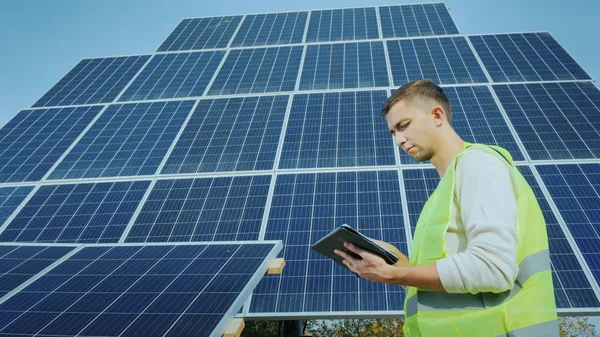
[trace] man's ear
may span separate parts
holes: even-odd
[[[431,114],[433,118],[436,127],[437,126],[441,126],[445,120],[446,116],[444,115],[446,114],[442,107],[438,106],[434,106],[431,111]]]

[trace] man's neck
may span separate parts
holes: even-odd
[[[453,160],[464,148],[464,142],[453,130],[445,136],[440,139],[441,141],[437,149],[436,154],[429,160],[438,172],[440,178],[443,178],[449,166]]]

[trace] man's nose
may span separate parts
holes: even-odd
[[[401,133],[397,132],[396,132],[394,137],[395,139],[395,144],[400,147],[404,146],[403,145],[406,141],[406,139]]]

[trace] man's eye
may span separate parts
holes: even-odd
[[[409,127],[407,126],[411,123],[407,123],[400,125],[400,128],[403,129],[407,127]]]

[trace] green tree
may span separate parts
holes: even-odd
[[[588,317],[559,317],[559,329],[561,337],[600,337],[600,334],[596,330],[595,326],[588,321]]]
[[[404,337],[402,330],[403,320],[399,319],[347,319],[343,320],[323,321],[308,321],[308,330],[312,333],[314,337],[399,337]]]
[[[245,326],[241,334],[241,337],[279,337],[280,321],[267,321],[261,320],[259,321],[245,321]]]

